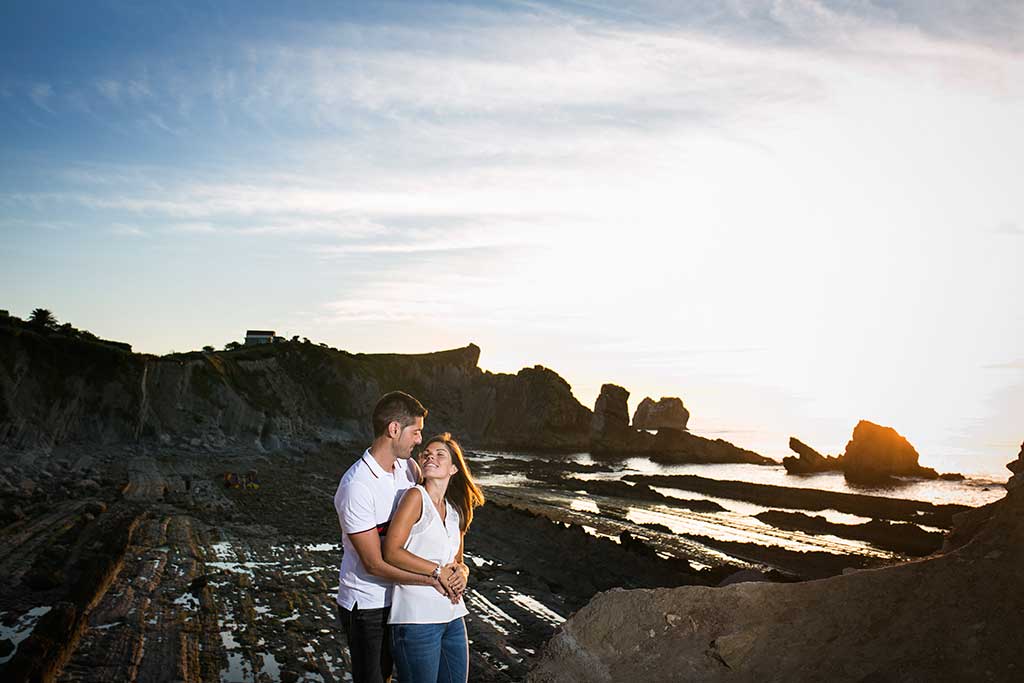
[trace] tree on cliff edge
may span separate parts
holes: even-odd
[[[30,324],[39,328],[51,330],[57,328],[57,320],[54,315],[49,309],[37,308],[32,311],[29,320]]]

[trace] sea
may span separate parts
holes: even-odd
[[[555,456],[548,453],[479,451],[473,455],[487,459],[495,457],[612,466],[613,472],[578,473],[573,476],[582,479],[620,479],[627,474],[695,475],[711,479],[737,481],[917,500],[938,504],[959,504],[977,507],[1002,498],[1006,492],[1004,486],[1009,476],[1001,478],[982,476],[967,476],[961,481],[911,479],[896,478],[891,486],[866,486],[850,485],[840,471],[802,475],[791,475],[780,465],[728,464],[658,464],[643,456],[612,460],[604,456],[596,457],[586,452]],[[517,481],[516,475],[500,475],[490,480],[494,483],[512,484]]]

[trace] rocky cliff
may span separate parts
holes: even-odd
[[[356,354],[295,342],[248,347],[228,352],[178,354],[164,357],[136,354],[102,344],[22,328],[0,327],[0,446],[31,448],[74,442],[114,443],[143,440],[215,448],[231,443],[265,449],[322,442],[366,441],[370,437],[369,414],[381,393],[400,388],[418,396],[429,409],[428,431],[450,430],[477,445],[543,448],[577,448],[588,444],[591,412],[573,397],[569,385],[553,371],[537,366],[512,375],[484,372],[477,366],[480,350],[477,346],[420,355]]]
[[[536,682],[659,681],[1021,681],[1024,633],[1024,488],[1013,486],[1004,499],[987,507],[984,522],[961,534],[960,545],[946,553],[915,562],[798,584],[743,583],[722,588],[689,587],[674,589],[612,591],[601,594],[568,620],[550,641],[529,679]],[[1010,468],[1015,474],[1024,469],[1023,453]]]
[[[132,353],[124,348],[22,326],[0,325],[0,447],[47,448],[60,444],[146,442],[213,450],[233,444],[262,450],[370,440],[369,415],[378,396],[396,388],[413,393],[429,408],[428,432],[451,431],[475,447],[595,451],[622,454],[642,453],[691,462],[773,462],[720,440],[713,441],[675,430],[662,429],[657,436],[628,427],[627,390],[607,384],[593,413],[576,400],[568,383],[552,370],[537,365],[509,375],[480,370],[478,346],[424,354],[353,354],[309,343],[284,342],[221,352],[176,354],[162,357]]]

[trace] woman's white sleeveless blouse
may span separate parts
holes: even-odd
[[[419,519],[413,526],[403,548],[422,558],[445,565],[453,561],[458,551],[460,542],[460,519],[457,509],[446,500],[446,515],[444,523],[423,486],[416,485],[422,497],[422,511]],[[445,623],[468,614],[463,598],[455,605],[446,597],[437,592],[432,586],[407,585],[397,584],[394,589],[388,623]]]

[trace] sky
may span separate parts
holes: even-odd
[[[643,397],[680,396],[691,412],[690,429],[780,458],[794,435],[823,452],[840,453],[860,418],[894,427],[916,446],[925,465],[1004,477],[1024,438],[1024,203],[1020,167],[1024,152],[1024,3],[1009,1],[736,0],[679,2],[109,2],[7,2],[0,8],[0,307],[22,317],[41,306],[79,327],[157,355],[240,340],[247,328],[271,329],[355,352],[426,352],[477,343],[483,369],[504,373],[539,364],[556,370],[590,408],[605,381],[627,387],[632,411]]]

